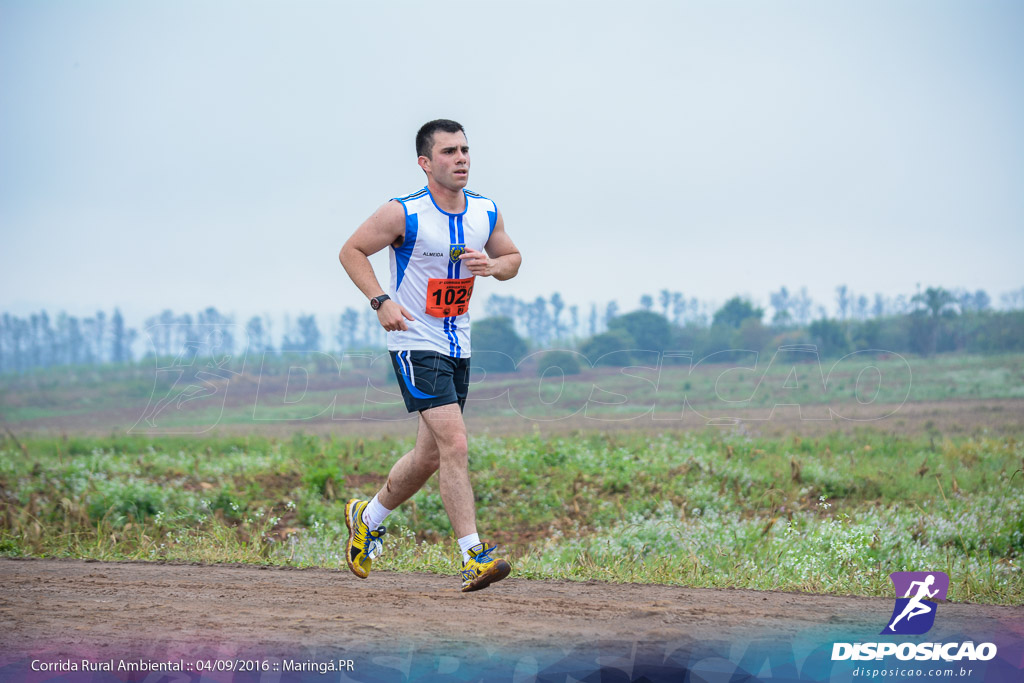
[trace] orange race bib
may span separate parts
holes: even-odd
[[[431,278],[428,280],[425,312],[434,317],[445,317],[461,315],[468,311],[468,306],[473,290],[474,277],[460,279]]]

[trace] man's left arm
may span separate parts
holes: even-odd
[[[500,209],[497,213],[495,226],[484,248],[487,254],[469,248],[460,258],[474,276],[491,276],[498,280],[509,280],[517,274],[522,260],[520,253],[511,239],[505,231],[503,218]]]

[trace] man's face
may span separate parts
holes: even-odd
[[[451,190],[459,190],[465,187],[468,182],[470,163],[469,148],[465,134],[460,131],[453,133],[441,131],[436,131],[433,136],[432,153],[431,158],[419,157],[419,162],[422,168],[440,185]]]

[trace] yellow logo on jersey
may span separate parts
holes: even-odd
[[[450,248],[450,258],[453,263],[458,263],[460,256],[466,252],[466,248],[464,243],[459,244],[452,244]]]

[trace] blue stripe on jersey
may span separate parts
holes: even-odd
[[[494,229],[496,225],[497,215],[497,210],[496,205],[492,200],[492,204],[494,207],[494,211],[488,211],[487,214],[488,214],[490,230],[489,235],[492,234]]]
[[[456,244],[456,237],[457,235],[455,225],[455,215],[449,213],[450,246]],[[454,268],[455,264],[453,264],[449,255],[447,267],[447,277],[450,279],[456,276]]]
[[[452,316],[450,326],[454,343],[454,357],[461,358],[461,346],[458,340],[457,327],[456,318]],[[462,215],[456,216],[456,225],[458,241],[459,244],[465,244],[464,228]],[[461,277],[461,260],[455,264],[455,278]],[[468,199],[467,201],[467,210],[468,208]]]
[[[406,210],[405,232],[405,236],[401,246],[395,250],[396,268],[396,291],[400,289],[406,268],[407,268],[414,249],[418,231],[418,214],[409,214]],[[402,203],[404,210],[406,204]]]
[[[445,317],[443,320],[445,332],[449,341],[449,355],[455,357],[456,349],[456,342],[452,332],[451,324],[453,321],[452,317]]]
[[[412,396],[419,399],[429,399],[437,397],[435,395],[430,395],[416,388],[410,377],[411,363],[408,357],[408,351],[402,351],[397,353],[400,371],[407,388]],[[407,365],[410,370],[407,370]]]
[[[455,319],[454,315],[451,319],[450,328],[452,332],[453,342],[454,347],[452,355],[456,358],[461,358],[461,346],[458,340],[456,317]]]
[[[465,241],[463,225],[463,216],[456,216],[456,222],[457,236],[458,240],[457,243],[465,245]],[[454,278],[461,278],[461,259],[454,264]]]
[[[449,355],[455,355],[455,342],[452,338],[451,317],[443,317],[444,325],[444,335],[449,341]],[[446,215],[449,217],[449,250],[455,243],[456,234],[455,223],[455,215],[450,213]],[[449,279],[455,278],[455,265],[452,261],[452,255],[449,253],[449,271]]]

